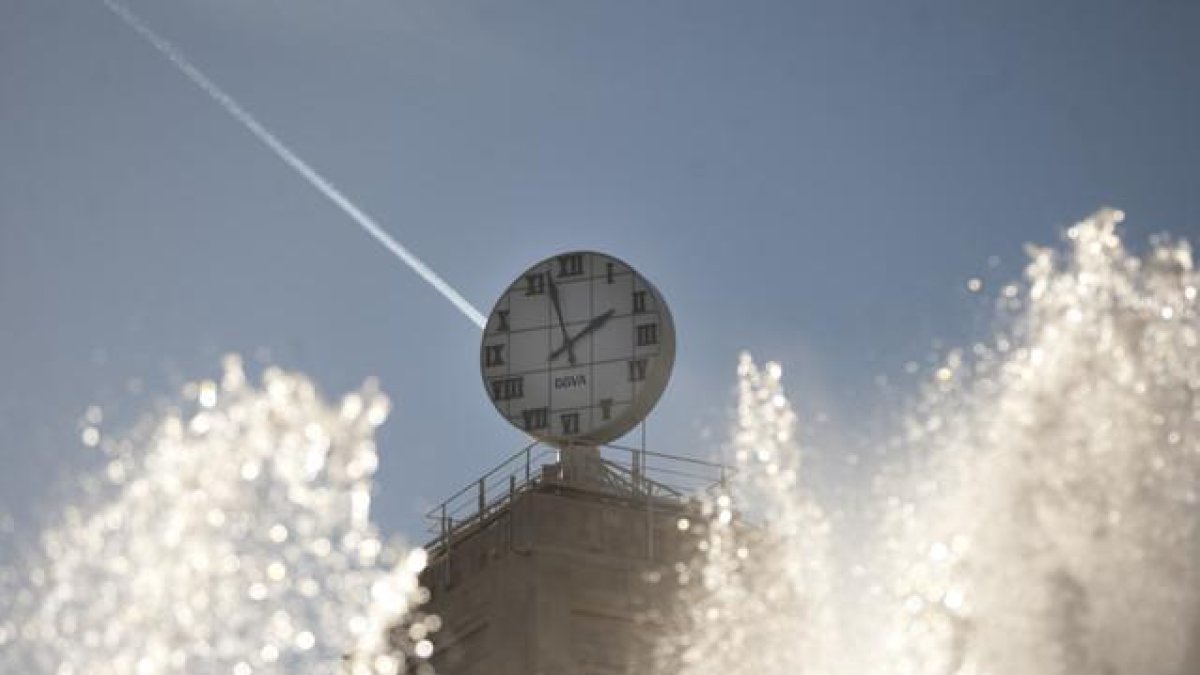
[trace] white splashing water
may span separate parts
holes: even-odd
[[[733,442],[739,472],[730,494],[713,503],[700,558],[681,573],[688,610],[684,629],[664,642],[664,675],[1194,675],[1200,671],[1200,318],[1195,301],[1200,284],[1188,245],[1158,238],[1144,258],[1128,253],[1117,234],[1120,212],[1106,210],[1068,230],[1066,255],[1032,248],[1026,284],[1005,287],[998,298],[1009,327],[988,344],[948,354],[890,452],[896,463],[875,479],[875,502],[867,507],[875,532],[833,532],[797,476],[802,450],[795,441],[794,419],[774,364],[761,371],[747,358],[741,363],[739,413]],[[730,525],[736,511],[748,512],[752,529]],[[831,538],[844,537],[837,556],[831,555]]]
[[[368,516],[372,478],[378,461],[372,435],[388,414],[388,400],[369,383],[334,406],[327,405],[304,376],[268,369],[260,389],[247,383],[238,359],[230,357],[221,382],[203,381],[186,387],[185,410],[173,410],[130,439],[100,439],[95,426],[84,431],[84,444],[100,446],[106,465],[101,474],[82,480],[77,497],[42,534],[39,547],[22,565],[3,570],[0,604],[0,672],[67,675],[144,675],[174,673],[397,673],[416,642],[389,646],[385,630],[404,617],[413,635],[437,628],[435,619],[413,611],[423,599],[416,582],[425,554],[382,542]]]
[[[739,400],[733,444],[737,470],[727,492],[704,502],[703,511],[709,522],[697,525],[699,556],[690,567],[678,566],[683,630],[667,635],[662,646],[658,672],[685,675],[725,675],[729,673],[816,673],[837,654],[828,653],[823,639],[833,631],[830,596],[829,524],[821,511],[809,497],[797,491],[801,467],[795,432],[796,417],[782,391],[780,366],[773,364],[761,372],[745,354],[739,365]],[[745,517],[760,523],[752,532],[738,524]]]

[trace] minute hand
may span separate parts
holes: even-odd
[[[611,309],[606,312],[594,318],[578,333],[573,337],[568,340],[561,346],[550,354],[549,360],[552,361],[565,351],[573,346],[579,339],[603,326],[614,314],[615,310]]]

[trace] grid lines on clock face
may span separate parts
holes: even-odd
[[[535,434],[565,437],[581,435],[618,419],[632,407],[655,358],[659,356],[663,329],[656,295],[643,279],[620,261],[595,253],[576,253],[549,259],[526,272],[505,292],[488,321],[481,359],[490,396],[500,411],[515,425]]]

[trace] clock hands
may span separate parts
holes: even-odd
[[[568,334],[563,317],[557,287],[553,280],[553,275],[546,271],[545,276],[547,280],[548,289],[551,300],[556,313],[559,325],[563,336],[564,346],[568,353],[568,360],[571,365],[576,364],[576,359],[573,349],[573,343]],[[556,355],[562,351],[561,349],[553,354],[552,354],[549,360],[553,360]]]
[[[593,318],[590,322],[573,337],[568,339],[563,345],[551,353],[548,360],[552,361],[564,351],[568,351],[573,347],[574,343],[586,335],[602,327],[614,314],[615,310],[611,309],[606,312]]]

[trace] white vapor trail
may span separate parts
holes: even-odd
[[[317,172],[267,129],[235,100],[212,81],[167,40],[156,33],[128,8],[114,0],[103,0],[108,9],[142,37],[270,149],[283,161],[344,212],[364,230],[432,286],[482,330],[486,324],[485,317],[455,289],[407,248],[395,240],[368,215],[356,206],[329,181]]]

